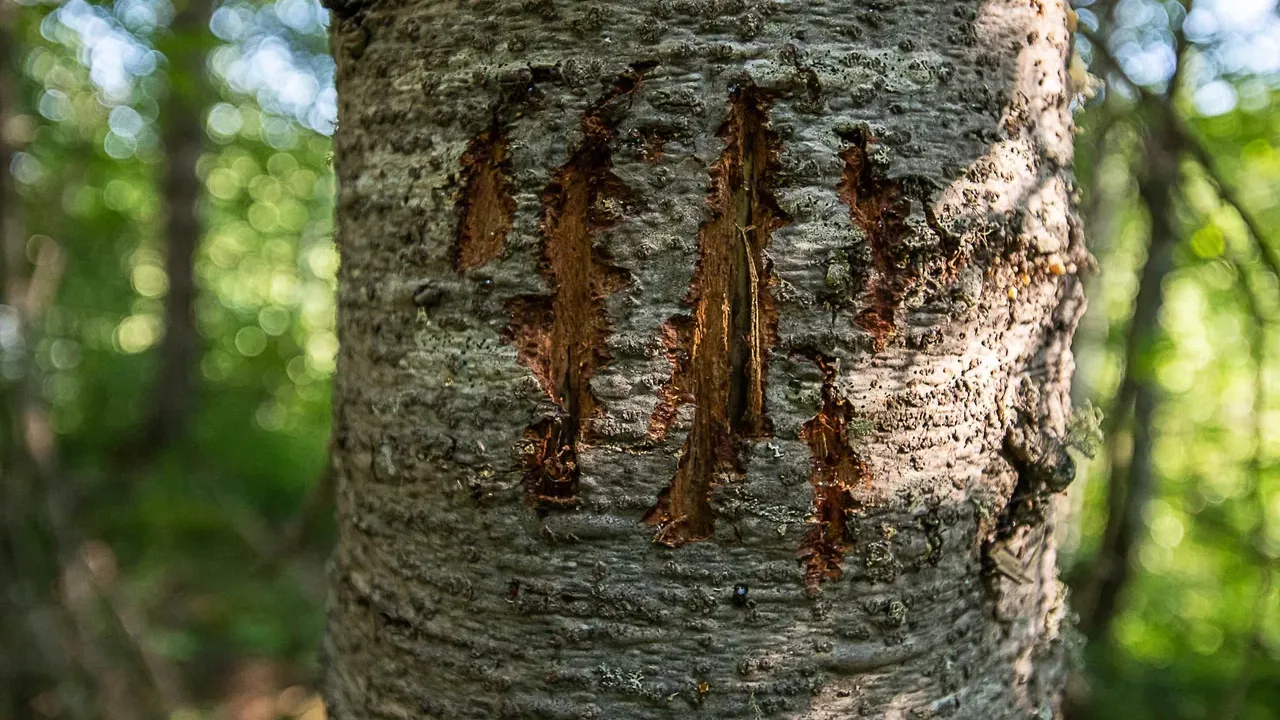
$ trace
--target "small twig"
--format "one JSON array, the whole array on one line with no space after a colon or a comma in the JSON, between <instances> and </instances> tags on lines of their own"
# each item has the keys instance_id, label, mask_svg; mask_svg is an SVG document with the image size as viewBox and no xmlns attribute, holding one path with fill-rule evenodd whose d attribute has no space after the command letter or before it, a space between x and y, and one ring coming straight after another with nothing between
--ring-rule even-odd
<instances>
[{"instance_id":1,"label":"small twig","mask_svg":"<svg viewBox=\"0 0 1280 720\"><path fill-rule=\"evenodd\" d=\"M109 583L104 580L85 554L84 547L66 567L63 577L81 589L84 595L93 594L107 611L107 615L113 622L117 631L127 642L136 657L141 673L154 692L154 701L158 706L149 709L159 711L166 717L180 706L182 697L173 667L161 656L149 649L138 618L121 605ZM89 616L92 608L85 602L84 613Z\"/></svg>"},{"instance_id":2,"label":"small twig","mask_svg":"<svg viewBox=\"0 0 1280 720\"><path fill-rule=\"evenodd\" d=\"M1266 242L1266 235L1260 223L1245 207L1236 190L1225 181L1224 176L1209 152L1203 145L1180 120L1175 118L1174 130L1178 133L1183 145L1191 154L1215 188L1223 201L1234 209L1248 230L1263 262L1273 276L1280 282L1280 254L1272 243Z\"/></svg>"},{"instance_id":3,"label":"small twig","mask_svg":"<svg viewBox=\"0 0 1280 720\"><path fill-rule=\"evenodd\" d=\"M36 256L29 281L26 285L24 295L21 299L23 304L23 311L27 318L28 323L38 322L52 305L60 286L65 266L65 255L56 241L51 238L43 237L36 251Z\"/></svg>"}]
</instances>

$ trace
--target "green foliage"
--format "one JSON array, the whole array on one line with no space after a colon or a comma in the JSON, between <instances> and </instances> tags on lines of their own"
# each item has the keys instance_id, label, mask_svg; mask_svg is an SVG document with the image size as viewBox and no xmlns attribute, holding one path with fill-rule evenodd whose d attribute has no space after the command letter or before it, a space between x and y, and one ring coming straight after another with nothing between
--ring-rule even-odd
<instances>
[{"instance_id":1,"label":"green foliage","mask_svg":"<svg viewBox=\"0 0 1280 720\"><path fill-rule=\"evenodd\" d=\"M1187 162L1176 265L1165 281L1158 337L1142 349L1136 372L1155 380L1160 402L1154 425L1157 492L1143 512L1145 531L1111 639L1085 650L1094 719L1220 718L1238 694L1243 700L1240 718L1275 718L1280 712L1280 600L1263 577L1280 555L1280 436L1275 435L1276 382L1280 377L1280 340L1272 326L1280 314L1280 295L1236 212L1223 203L1200 169ZM1102 196L1091 238L1101 271L1089 287L1091 309L1076 340L1078 395L1109 403L1120 382L1138 269L1144 258L1148 221L1136 190L1133 162L1140 149L1132 129L1113 127L1106 156L1093 156L1097 115L1085 113L1078 175L1085 179L1085 206ZM1262 106L1192 120L1192 131L1204 141L1249 208L1272 233L1265 241L1280 244L1280 123L1275 121L1280 93L1272 93ZM1073 491L1080 510L1079 525L1064 548L1065 566L1088 567L1101 541L1108 499L1107 453L1100 453ZM1264 406L1257 409L1251 343L1256 321L1242 299L1246 280L1258 289L1266 318ZM1131 447L1133 428L1122 424L1106 440L1123 461ZM1262 445L1253 442L1254 412L1263 412ZM1255 451L1261 464L1252 470Z\"/></svg>"},{"instance_id":2,"label":"green foliage","mask_svg":"<svg viewBox=\"0 0 1280 720\"><path fill-rule=\"evenodd\" d=\"M330 382L336 357L335 298L338 257L332 241L333 183L330 139L214 75L219 96L202 98L211 113L199 172L205 191L198 207L204 228L197 264L199 355L196 413L187 440L143 460L136 445L150 409L167 286L162 233L164 152L156 122L172 93L191 92L195 78L165 75L163 67L126 67L124 83L104 85L90 56L106 30L85 31L84 18L97 18L120 42L163 49L182 41L154 28L130 27L124 8L69 5L24 5L19 14L21 108L14 125L24 129L18 175L23 233L55 239L67 262L33 357L55 426L61 469L75 489L77 533L116 568L105 589L119 610L137 623L133 641L104 629L105 645L136 642L181 691L184 717L202 717L226 701L237 678L269 666L272 682L255 690L270 700L296 682L314 689L323 616L323 565L333 534L327 519L310 524L299 547L281 560L275 553L324 469L330 410ZM323 46L323 28L317 24L306 38L276 26L276 35L305 50ZM223 54L248 53L251 46L202 34L202 47ZM226 5L252 19L256 7Z\"/></svg>"}]
</instances>

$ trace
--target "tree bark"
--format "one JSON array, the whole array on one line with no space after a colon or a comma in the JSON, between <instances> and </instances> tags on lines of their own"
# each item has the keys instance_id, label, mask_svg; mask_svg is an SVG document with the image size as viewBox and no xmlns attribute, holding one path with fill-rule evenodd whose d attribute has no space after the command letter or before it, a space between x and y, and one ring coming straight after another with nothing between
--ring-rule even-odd
<instances>
[{"instance_id":1,"label":"tree bark","mask_svg":"<svg viewBox=\"0 0 1280 720\"><path fill-rule=\"evenodd\" d=\"M1077 272L1090 262L1072 210L1067 11L1061 0L906 0L896 3L659 0L652 2L333 0L332 42L338 66L339 355L333 445L340 538L332 568L326 659L328 708L335 718L934 717L1026 718L1056 716L1065 670L1051 498L1074 474L1065 447L1072 334L1085 305Z\"/></svg>"}]
</instances>

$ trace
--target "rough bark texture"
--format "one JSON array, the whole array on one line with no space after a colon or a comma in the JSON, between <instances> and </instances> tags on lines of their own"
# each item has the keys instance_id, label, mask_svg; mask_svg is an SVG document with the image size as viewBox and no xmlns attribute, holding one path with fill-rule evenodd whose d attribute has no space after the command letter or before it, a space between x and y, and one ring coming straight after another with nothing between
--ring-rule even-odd
<instances>
[{"instance_id":1,"label":"rough bark texture","mask_svg":"<svg viewBox=\"0 0 1280 720\"><path fill-rule=\"evenodd\" d=\"M1076 270L1087 258L1071 212L1071 128L1064 65L1069 39L1061 0L904 0L900 2L645 0L640 2L335 0L333 33L339 88L340 353L333 446L340 528L326 645L329 709L335 718L642 718L1049 717L1057 712L1063 672L1063 588L1057 577L1050 497L1072 474L1062 444L1069 412L1070 338L1084 305Z\"/></svg>"}]
</instances>

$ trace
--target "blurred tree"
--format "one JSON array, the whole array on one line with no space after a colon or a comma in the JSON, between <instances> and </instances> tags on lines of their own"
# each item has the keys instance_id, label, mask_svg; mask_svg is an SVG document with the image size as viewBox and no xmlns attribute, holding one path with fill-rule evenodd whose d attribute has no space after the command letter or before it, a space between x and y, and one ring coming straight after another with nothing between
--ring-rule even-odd
<instances>
[{"instance_id":1,"label":"blurred tree","mask_svg":"<svg viewBox=\"0 0 1280 720\"><path fill-rule=\"evenodd\" d=\"M340 346L333 442L339 525L327 639L329 712L335 717L639 717L696 712L711 717L1054 717L1065 673L1052 498L1075 474L1067 448L1071 335L1084 306L1077 272L1089 262L1070 207L1069 11L1063 2L932 0L766 12L753 4L485 3L374 2L333 2L341 122L335 138L339 184Z\"/></svg>"},{"instance_id":2,"label":"blurred tree","mask_svg":"<svg viewBox=\"0 0 1280 720\"><path fill-rule=\"evenodd\" d=\"M37 650L31 657L0 651L0 717L19 717L27 713L35 689L52 677L61 678L67 670L65 657L58 651L59 605L49 590L58 581L57 548L53 535L61 528L50 527L44 504L59 500L48 495L43 475L50 467L41 426L28 426L43 419L29 397L29 339L25 332L30 319L23 311L30 308L25 298L26 240L11 171L23 131L19 99L16 46L17 6L0 1L0 280L3 284L3 303L0 307L0 448L0 570L0 647L9 650L26 645Z\"/></svg>"},{"instance_id":3,"label":"blurred tree","mask_svg":"<svg viewBox=\"0 0 1280 720\"><path fill-rule=\"evenodd\" d=\"M200 337L195 323L196 259L201 232L198 203L203 188L196 167L205 145L204 117L211 95L205 67L212 37L208 31L214 0L186 0L179 3L167 37L157 45L169 62L169 91L160 113L160 133L165 155L162 195L163 229L167 291L165 298L165 328L159 351L153 411L144 447L155 449L183 436L187 428L195 394L193 384L198 368Z\"/></svg>"},{"instance_id":4,"label":"blurred tree","mask_svg":"<svg viewBox=\"0 0 1280 720\"><path fill-rule=\"evenodd\" d=\"M1153 444L1154 416L1159 390L1144 359L1155 340L1165 279L1173 267L1173 257L1178 238L1174 205L1179 189L1179 169L1176 152L1177 144L1170 129L1160 130L1168 121L1157 116L1143 138L1142 151L1145 156L1139 182L1139 193L1149 214L1150 237L1135 299L1133 317L1127 335L1124 375L1112 406L1112 423L1107 458L1111 465L1107 521L1100 546L1094 558L1092 573L1075 606L1081 614L1081 629L1092 642L1105 640L1133 566L1143 526L1142 516L1154 492ZM1131 423L1132 439L1127 458L1119 449L1125 422Z\"/></svg>"},{"instance_id":5,"label":"blurred tree","mask_svg":"<svg viewBox=\"0 0 1280 720\"><path fill-rule=\"evenodd\" d=\"M1235 161L1242 148L1272 148L1280 136L1270 122L1276 95L1259 87L1275 81L1247 69L1249 54L1266 46L1239 36L1275 28L1274 10L1261 4L1130 0L1083 3L1080 47L1109 85L1087 111L1079 161L1086 172L1093 246L1107 271L1092 295L1100 312L1085 324L1080 394L1110 404L1106 461L1091 468L1086 497L1073 603L1092 642L1073 687L1070 718L1274 717L1275 693L1252 678L1274 676L1277 627L1273 614L1259 609L1274 604L1271 574L1279 546L1267 518L1280 513L1275 501L1273 443L1265 434L1267 325L1275 314L1280 253L1251 206L1275 208L1258 190L1274 183L1271 171Z\"/></svg>"},{"instance_id":6,"label":"blurred tree","mask_svg":"<svg viewBox=\"0 0 1280 720\"><path fill-rule=\"evenodd\" d=\"M36 475L22 445L0 447L0 611L0 704L15 717L124 718L199 712L224 704L232 681L247 669L266 665L277 683L299 683L314 671L314 648L321 624L320 589L326 525L305 536L310 545L278 563L279 576L258 570L274 542L272 526L285 524L317 473L327 427L336 259L329 237L332 191L327 138L276 110L264 110L240 88L226 87L226 63L218 67L228 103L207 83L205 58L242 49L209 43L207 25L194 27L199 60L176 67L150 45L181 55L192 43L177 40L168 4L126 1L104 4L0 2L15 24L11 76L16 103L5 106L12 155L4 164L6 220L22 215L22 226L8 233L4 310L9 319L14 296L40 298L15 333L6 331L2 418L14 418L14 437L57 441L56 472ZM202 148L193 167L196 200L215 241L196 252L202 284L196 315L207 344L191 359L212 399L190 416L190 445L144 466L111 462L152 420L146 400L156 389L153 377L166 293L162 199L165 162L159 122L178 86L187 87L198 107L232 111L237 125L210 120L198 109L190 125ZM316 46L323 41L323 24L298 15L324 18L318 5L296 2L287 18L310 33L298 46ZM262 27L267 48L283 33L270 3L243 22L251 30ZM325 58L304 55L322 81ZM254 688L274 700L287 686ZM325 131L322 113L312 110L313 126ZM44 434L22 434L35 418ZM223 194L230 168L234 203ZM28 405L49 414L24 413Z\"/></svg>"},{"instance_id":7,"label":"blurred tree","mask_svg":"<svg viewBox=\"0 0 1280 720\"><path fill-rule=\"evenodd\" d=\"M33 351L39 343L43 317L54 298L64 268L61 251L51 238L29 236L13 180L18 151L30 138L30 118L23 112L15 40L20 32L16 5L6 0L0 3L0 284L0 500L0 678L0 712L4 717L29 718L41 703L40 693L49 687L61 685L71 701L62 711L72 718L98 717L123 720L141 718L141 705L121 702L118 690L131 679L124 671L110 678L112 670L101 654L96 630L91 624L92 590L68 586L77 573L69 494L56 465L54 428L40 390L40 378Z\"/></svg>"}]
</instances>

